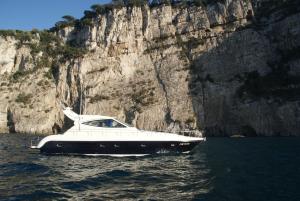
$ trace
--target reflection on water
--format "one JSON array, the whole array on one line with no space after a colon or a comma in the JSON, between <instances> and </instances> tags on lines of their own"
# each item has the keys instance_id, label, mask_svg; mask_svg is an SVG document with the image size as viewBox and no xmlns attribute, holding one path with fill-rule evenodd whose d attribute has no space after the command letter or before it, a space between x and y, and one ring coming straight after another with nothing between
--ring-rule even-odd
<instances>
[{"instance_id":1,"label":"reflection on water","mask_svg":"<svg viewBox=\"0 0 300 201\"><path fill-rule=\"evenodd\" d=\"M53 199L94 199L106 200L109 199L130 199L134 200L139 199L146 200L150 199L155 200L170 200L193 199L197 195L198 197L209 192L211 188L211 181L210 170L206 163L207 158L205 153L201 152L197 152L192 155L169 155L126 158L74 156L45 156L26 148L31 137L19 135L2 135L0 139L0 199L23 200L41 200L42 198Z\"/></svg>"}]
</instances>

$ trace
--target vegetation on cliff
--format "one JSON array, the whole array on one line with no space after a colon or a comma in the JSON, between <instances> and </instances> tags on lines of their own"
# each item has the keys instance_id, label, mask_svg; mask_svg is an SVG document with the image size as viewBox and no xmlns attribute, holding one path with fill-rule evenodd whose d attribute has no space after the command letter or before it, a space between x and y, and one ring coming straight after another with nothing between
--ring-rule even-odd
<instances>
[{"instance_id":1,"label":"vegetation on cliff","mask_svg":"<svg viewBox=\"0 0 300 201\"><path fill-rule=\"evenodd\" d=\"M70 43L64 43L56 34L51 32L47 30L40 31L36 30L29 31L11 30L0 30L0 36L5 37L14 37L17 41L16 46L17 50L23 46L30 48L33 59L34 68L26 71L20 70L16 72L12 75L13 80L17 81L20 78L34 72L38 69L43 68L49 68L49 73L44 75L47 78L51 78L51 74L55 75L56 70L58 64L69 60L82 57L88 51L83 47L79 47L77 44L69 42Z\"/></svg>"},{"instance_id":2,"label":"vegetation on cliff","mask_svg":"<svg viewBox=\"0 0 300 201\"><path fill-rule=\"evenodd\" d=\"M31 54L33 57L35 67L33 69L26 71L17 71L12 76L13 80L17 81L21 78L41 68L50 68L48 72L50 72L45 74L45 78L51 78L51 74L55 77L57 70L58 63L64 62L75 58L79 58L86 54L87 50L75 41L72 40L65 43L57 36L56 32L67 27L73 27L77 30L79 30L86 26L93 26L93 19L99 15L103 15L115 9L120 9L124 7L140 7L148 5L151 8L167 5L178 7L201 6L206 6L210 3L218 3L216 2L224 3L224 0L193 0L189 1L185 0L180 1L172 0L155 0L151 1L139 0L130 0L126 1L122 0L113 0L112 3L104 4L96 4L91 6L91 10L84 11L84 17L77 19L75 17L68 15L63 16L61 21L57 22L54 27L53 27L48 30L41 30L33 29L32 31L10 30L0 30L0 36L5 37L13 37L18 41L16 45L17 49L21 48L23 46L28 46L31 50Z\"/></svg>"},{"instance_id":3,"label":"vegetation on cliff","mask_svg":"<svg viewBox=\"0 0 300 201\"><path fill-rule=\"evenodd\" d=\"M54 32L62 29L66 27L74 27L78 30L86 26L92 26L94 18L100 15L104 15L110 12L114 9L130 8L134 7L138 7L149 6L150 8L154 8L162 6L169 5L173 7L180 7L182 8L194 6L204 7L209 4L218 3L225 3L225 0L154 0L150 1L144 0L112 0L112 3L104 4L95 4L91 6L91 10L84 10L84 16L80 19L76 19L75 17L68 15L62 16L63 20L56 23L54 27L50 28L50 31Z\"/></svg>"}]
</instances>

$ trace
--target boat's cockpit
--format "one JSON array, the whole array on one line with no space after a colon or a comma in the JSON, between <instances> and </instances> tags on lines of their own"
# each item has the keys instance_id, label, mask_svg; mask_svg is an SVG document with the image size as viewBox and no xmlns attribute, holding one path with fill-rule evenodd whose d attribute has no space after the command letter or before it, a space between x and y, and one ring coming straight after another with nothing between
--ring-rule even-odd
<instances>
[{"instance_id":1,"label":"boat's cockpit","mask_svg":"<svg viewBox=\"0 0 300 201\"><path fill-rule=\"evenodd\" d=\"M125 123L119 121L112 117L99 115L79 115L72 111L71 108L68 107L63 109L63 111L66 116L75 122L76 125L81 125L89 127L100 128L126 128L133 127Z\"/></svg>"},{"instance_id":2,"label":"boat's cockpit","mask_svg":"<svg viewBox=\"0 0 300 201\"><path fill-rule=\"evenodd\" d=\"M124 128L129 127L129 126L123 123L117 121L113 119L102 119L100 120L94 120L83 122L82 124L89 126L97 127L110 128Z\"/></svg>"}]
</instances>

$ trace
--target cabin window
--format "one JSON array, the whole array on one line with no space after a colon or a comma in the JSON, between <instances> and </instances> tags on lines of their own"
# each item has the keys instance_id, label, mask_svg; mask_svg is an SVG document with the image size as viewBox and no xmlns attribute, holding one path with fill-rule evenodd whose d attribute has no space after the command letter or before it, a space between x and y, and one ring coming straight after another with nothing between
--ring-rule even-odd
<instances>
[{"instance_id":1,"label":"cabin window","mask_svg":"<svg viewBox=\"0 0 300 201\"><path fill-rule=\"evenodd\" d=\"M106 119L102 120L96 120L82 123L89 126L99 127L112 128L121 128L126 127L126 126L112 119Z\"/></svg>"}]
</instances>

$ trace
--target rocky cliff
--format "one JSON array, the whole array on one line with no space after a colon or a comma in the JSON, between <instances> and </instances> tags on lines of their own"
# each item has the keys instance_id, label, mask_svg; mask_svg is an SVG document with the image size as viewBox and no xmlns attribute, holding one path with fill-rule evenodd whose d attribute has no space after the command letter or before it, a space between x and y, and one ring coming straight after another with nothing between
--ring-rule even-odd
<instances>
[{"instance_id":1,"label":"rocky cliff","mask_svg":"<svg viewBox=\"0 0 300 201\"><path fill-rule=\"evenodd\" d=\"M57 29L52 33L35 31L28 34L16 32L0 36L0 111L7 113L8 129L12 132L37 133L49 134L62 131L66 126L67 122L60 110L60 102L64 102L79 111L80 93L82 97L82 113L111 115L143 129L156 130L165 130L175 132L182 130L200 130L207 136L228 136L238 134L250 136L263 135L278 135L285 136L300 135L300 54L300 3L294 0L220 0L201 5L173 5L117 7L88 18L91 23L79 26L72 25Z\"/></svg>"}]
</instances>

